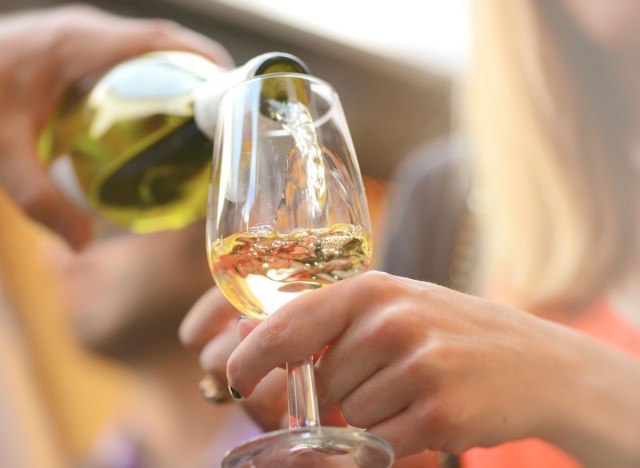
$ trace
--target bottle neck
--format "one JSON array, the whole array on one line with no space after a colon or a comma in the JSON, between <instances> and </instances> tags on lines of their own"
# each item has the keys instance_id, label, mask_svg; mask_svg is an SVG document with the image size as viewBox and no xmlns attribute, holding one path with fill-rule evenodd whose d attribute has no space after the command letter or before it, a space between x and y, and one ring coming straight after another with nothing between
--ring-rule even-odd
<instances>
[{"instance_id":1,"label":"bottle neck","mask_svg":"<svg viewBox=\"0 0 640 468\"><path fill-rule=\"evenodd\" d=\"M194 101L194 119L196 124L200 131L210 139L214 139L219 106L223 96L231 88L235 85L247 79L247 71L244 66L217 75L211 80L205 83L196 93Z\"/></svg>"},{"instance_id":2,"label":"bottle neck","mask_svg":"<svg viewBox=\"0 0 640 468\"><path fill-rule=\"evenodd\" d=\"M255 57L240 67L218 74L200 88L196 93L194 101L194 117L197 127L208 137L213 140L215 135L219 105L227 91L237 84L260 75L276 73L294 73L309 74L308 67L299 59L293 55L279 52L270 52Z\"/></svg>"}]
</instances>

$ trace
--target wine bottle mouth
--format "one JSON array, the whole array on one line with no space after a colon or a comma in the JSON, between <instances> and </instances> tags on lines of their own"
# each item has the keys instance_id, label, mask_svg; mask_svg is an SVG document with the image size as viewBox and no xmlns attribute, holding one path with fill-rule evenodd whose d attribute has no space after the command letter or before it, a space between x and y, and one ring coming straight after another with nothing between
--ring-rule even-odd
<instances>
[{"instance_id":1,"label":"wine bottle mouth","mask_svg":"<svg viewBox=\"0 0 640 468\"><path fill-rule=\"evenodd\" d=\"M223 97L229 89L254 77L283 73L291 73L302 76L308 76L309 70L305 63L291 54L280 52L268 52L253 58L240 67L221 74L212 75L212 79L197 92L194 104L194 114L196 122L203 133L213 139L215 135L215 131L219 106Z\"/></svg>"},{"instance_id":2,"label":"wine bottle mouth","mask_svg":"<svg viewBox=\"0 0 640 468\"><path fill-rule=\"evenodd\" d=\"M336 91L329 83L321 79L307 74L286 72L279 72L256 76L234 85L227 90L220 103L220 109L225 105L225 101L234 101L234 95L244 93L245 88L256 87L265 98L261 100L259 112L263 115L269 117L273 108L284 102L300 102L306 106L312 106L317 116L312 123L315 128L319 128L337 117L338 107L330 104L339 99ZM290 136L286 130L279 127L265 133L270 136ZM312 104L307 100L312 94L316 96Z\"/></svg>"},{"instance_id":3,"label":"wine bottle mouth","mask_svg":"<svg viewBox=\"0 0 640 468\"><path fill-rule=\"evenodd\" d=\"M306 64L296 57L292 55L283 53L273 53L273 57L265 59L256 69L254 75L257 76L268 74L281 73L289 73L310 74L310 71Z\"/></svg>"},{"instance_id":4,"label":"wine bottle mouth","mask_svg":"<svg viewBox=\"0 0 640 468\"><path fill-rule=\"evenodd\" d=\"M328 82L315 76L303 73L291 72L276 72L267 74L257 75L240 82L234 84L234 85L227 89L225 95L237 88L251 85L253 83L258 82L262 82L273 79L280 80L284 79L299 80L309 83L309 86L320 87L330 91L332 94L337 95L337 93L332 85Z\"/></svg>"}]
</instances>

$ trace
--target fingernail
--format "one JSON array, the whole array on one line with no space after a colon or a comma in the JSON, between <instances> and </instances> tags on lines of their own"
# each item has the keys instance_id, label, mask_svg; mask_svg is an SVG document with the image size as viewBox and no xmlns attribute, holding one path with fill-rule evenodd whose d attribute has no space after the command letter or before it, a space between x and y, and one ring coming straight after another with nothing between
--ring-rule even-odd
<instances>
[{"instance_id":1,"label":"fingernail","mask_svg":"<svg viewBox=\"0 0 640 468\"><path fill-rule=\"evenodd\" d=\"M242 399L242 397L240 393L234 388L231 386L229 386L229 391L234 398L237 399Z\"/></svg>"}]
</instances>

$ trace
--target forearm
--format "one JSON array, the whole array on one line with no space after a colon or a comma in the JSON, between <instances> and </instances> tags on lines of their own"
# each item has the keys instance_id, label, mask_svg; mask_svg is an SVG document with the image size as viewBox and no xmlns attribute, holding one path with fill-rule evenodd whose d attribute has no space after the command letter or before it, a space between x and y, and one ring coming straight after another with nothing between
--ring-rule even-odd
<instances>
[{"instance_id":1,"label":"forearm","mask_svg":"<svg viewBox=\"0 0 640 468\"><path fill-rule=\"evenodd\" d=\"M640 362L629 355L593 340L576 332L571 331L573 344L563 355L556 368L561 370L562 375L556 382L559 388L558 397L552 406L554 410L541 436L576 456L588 467L640 467Z\"/></svg>"}]
</instances>

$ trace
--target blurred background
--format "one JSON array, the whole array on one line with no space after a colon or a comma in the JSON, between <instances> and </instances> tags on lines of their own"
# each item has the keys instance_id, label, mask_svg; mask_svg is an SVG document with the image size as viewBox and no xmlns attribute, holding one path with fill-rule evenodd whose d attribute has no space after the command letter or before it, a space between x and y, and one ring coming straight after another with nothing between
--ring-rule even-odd
<instances>
[{"instance_id":1,"label":"blurred background","mask_svg":"<svg viewBox=\"0 0 640 468\"><path fill-rule=\"evenodd\" d=\"M413 147L451 132L452 86L465 68L469 36L467 0L417 2L410 0L351 2L332 0L311 3L292 0L105 0L85 2L125 16L167 18L197 30L225 45L238 65L263 52L277 50L291 53L303 59L314 74L333 84L342 100L364 176L367 180L371 206L378 232L384 225L388 178ZM55 466L54 461L81 458L91 447L114 411L130 393L131 372L114 361L89 354L76 342L61 306L55 282L40 255L39 242L48 235L22 217L5 198L0 198L0 352L3 356L0 372L0 419L10 421L16 432L30 434L22 449L26 453L36 446L28 466ZM38 0L2 0L0 13L60 4L65 2Z\"/></svg>"}]
</instances>

